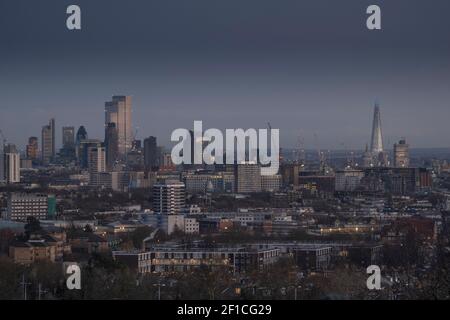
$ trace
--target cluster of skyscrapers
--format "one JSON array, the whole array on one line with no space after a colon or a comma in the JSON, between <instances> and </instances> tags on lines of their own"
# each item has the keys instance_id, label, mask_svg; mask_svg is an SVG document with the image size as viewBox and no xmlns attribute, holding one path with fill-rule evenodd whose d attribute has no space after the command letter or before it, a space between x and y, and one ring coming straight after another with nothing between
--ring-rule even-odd
<instances>
[{"instance_id":1,"label":"cluster of skyscrapers","mask_svg":"<svg viewBox=\"0 0 450 320\"><path fill-rule=\"evenodd\" d=\"M160 165L170 166L169 158L162 153L162 148L158 146L156 137L150 137L144 140L143 148L141 142L135 140L135 133L132 124L132 98L128 96L113 96L111 100L105 103L105 139L89 139L86 129L83 125L77 130L72 126L63 126L62 131L62 146L59 152L56 151L56 126L55 119L51 119L48 124L42 127L40 143L38 137L34 136L29 138L22 157L14 144L6 144L5 138L1 150L2 154L0 158L0 181L10 183L20 183L20 168L31 168L35 166L48 166L53 164L68 165L75 165L89 172L91 185L97 185L105 183L109 187L111 183L111 172L123 172L133 166L150 171Z\"/></svg>"},{"instance_id":2,"label":"cluster of skyscrapers","mask_svg":"<svg viewBox=\"0 0 450 320\"><path fill-rule=\"evenodd\" d=\"M40 149L37 137L30 137L25 152L25 157L21 157L15 145L3 143L3 153L0 159L0 181L9 183L20 183L20 168L30 168L37 165L47 166L54 164L78 167L87 174L86 183L94 187L112 188L121 191L132 185L136 187L151 187L156 181L154 172L164 168L168 171L176 171L171 161L170 153L165 153L157 143L157 138L152 136L144 139L143 144L136 137L137 132L133 129L132 116L132 98L128 96L113 96L111 100L105 103L104 139L90 139L84 126L80 126L77 132L73 126L63 126L62 131L62 147L57 155L56 151L55 118L42 127ZM262 176L260 165L250 164L231 166L214 166L210 168L203 166L184 165L182 177L187 189L194 192L212 190L218 190L223 192L254 193L265 191L276 191L281 187L286 176L286 164L279 173L272 176ZM410 163L409 158L409 146L404 138L394 145L392 162L384 148L382 131L380 106L376 102L374 112L370 145L363 154L359 169L352 165L345 169L345 184L352 180L360 180L362 174L359 170L363 168L408 168ZM299 168L291 178L298 181L300 171L305 169ZM326 162L320 159L321 165Z\"/></svg>"}]
</instances>

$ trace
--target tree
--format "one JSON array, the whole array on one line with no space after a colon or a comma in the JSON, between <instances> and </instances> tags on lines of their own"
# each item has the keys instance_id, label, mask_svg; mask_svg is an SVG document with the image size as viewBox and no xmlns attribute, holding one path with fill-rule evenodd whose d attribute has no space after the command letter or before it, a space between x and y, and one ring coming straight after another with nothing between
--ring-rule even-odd
<instances>
[{"instance_id":1,"label":"tree","mask_svg":"<svg viewBox=\"0 0 450 320\"><path fill-rule=\"evenodd\" d=\"M143 244L144 239L145 239L150 236L150 235L153 230L152 228L147 226L142 226L144 227L139 227L134 231L133 231L131 235L131 239L135 248L141 248Z\"/></svg>"},{"instance_id":2,"label":"tree","mask_svg":"<svg viewBox=\"0 0 450 320\"><path fill-rule=\"evenodd\" d=\"M119 269L109 270L99 267L90 267L88 266L82 270L82 293L83 299L92 300L104 300L127 299L131 299L134 295L134 291L137 290L137 285L135 276L127 269Z\"/></svg>"},{"instance_id":3,"label":"tree","mask_svg":"<svg viewBox=\"0 0 450 320\"><path fill-rule=\"evenodd\" d=\"M45 261L41 261L33 264L30 269L28 277L30 281L30 295L35 292L40 292L37 290L41 289L43 293L40 298L43 299L50 298L54 298L57 293L62 285L64 284L65 276L61 267L59 264L57 264ZM38 298L39 296L35 297Z\"/></svg>"},{"instance_id":4,"label":"tree","mask_svg":"<svg viewBox=\"0 0 450 320\"><path fill-rule=\"evenodd\" d=\"M276 263L264 270L254 270L249 274L250 284L252 287L252 293L247 292L245 297L260 298L283 299L291 298L287 294L290 287L295 286L298 279L298 268L294 261L291 257L286 257L284 258L280 258Z\"/></svg>"},{"instance_id":5,"label":"tree","mask_svg":"<svg viewBox=\"0 0 450 320\"><path fill-rule=\"evenodd\" d=\"M0 252L8 253L9 246L14 239L15 235L14 232L9 229L3 229L1 230L0 231Z\"/></svg>"},{"instance_id":6,"label":"tree","mask_svg":"<svg viewBox=\"0 0 450 320\"><path fill-rule=\"evenodd\" d=\"M350 299L363 299L369 292L366 286L367 274L366 276L365 270L341 268L337 268L333 274L326 275L318 275L311 278L311 281L315 290L316 299L337 299L341 300Z\"/></svg>"},{"instance_id":7,"label":"tree","mask_svg":"<svg viewBox=\"0 0 450 320\"><path fill-rule=\"evenodd\" d=\"M205 265L203 265L189 273L183 274L182 278L177 281L177 285L175 289L177 297L176 298L184 299L203 300L219 300L224 299L229 290L234 291L234 281L230 270L226 267L217 267L213 269Z\"/></svg>"},{"instance_id":8,"label":"tree","mask_svg":"<svg viewBox=\"0 0 450 320\"><path fill-rule=\"evenodd\" d=\"M15 264L9 259L0 257L0 300L12 300L19 299L23 298L22 293L20 289L20 284L22 275L24 271L23 267Z\"/></svg>"}]
</instances>

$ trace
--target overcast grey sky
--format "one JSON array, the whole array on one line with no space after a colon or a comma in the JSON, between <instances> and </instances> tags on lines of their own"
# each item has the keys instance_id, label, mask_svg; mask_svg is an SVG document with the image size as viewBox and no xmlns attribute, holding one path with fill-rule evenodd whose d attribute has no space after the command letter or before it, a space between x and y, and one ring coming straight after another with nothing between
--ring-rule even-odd
<instances>
[{"instance_id":1,"label":"overcast grey sky","mask_svg":"<svg viewBox=\"0 0 450 320\"><path fill-rule=\"evenodd\" d=\"M39 135L41 128L51 116L56 118L59 138L61 125L85 125L91 138L103 138L103 104L114 94L133 95L134 123L139 129L138 137L156 135L161 143L167 145L173 128L191 128L194 120L203 120L205 128L264 128L269 120L274 128L280 128L282 147L294 147L299 136L303 137L306 147L337 148L363 148L369 139L374 99L380 100L385 144L405 136L414 147L448 147L450 132L450 1L446 0L199 0L70 0L43 0L38 1L2 0L0 6L0 127L9 140L22 148L28 136ZM82 10L82 30L74 32L65 28L65 9L70 4L79 4ZM378 4L382 9L382 31L370 31L365 28L366 8L371 4Z\"/></svg>"}]
</instances>

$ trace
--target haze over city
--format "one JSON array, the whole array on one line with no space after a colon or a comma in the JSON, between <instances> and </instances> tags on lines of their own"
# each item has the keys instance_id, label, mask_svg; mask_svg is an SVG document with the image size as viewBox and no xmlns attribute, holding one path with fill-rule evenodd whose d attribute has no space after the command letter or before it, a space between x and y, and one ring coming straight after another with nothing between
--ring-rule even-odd
<instances>
[{"instance_id":1,"label":"haze over city","mask_svg":"<svg viewBox=\"0 0 450 320\"><path fill-rule=\"evenodd\" d=\"M31 3L20 1L2 3L0 9L0 36L2 40L0 55L0 86L2 93L0 127L9 141L23 146L29 136L37 135L50 117L55 117L58 128L67 125L85 125L90 136L101 138L104 133L104 102L113 94L133 95L133 124L139 128L138 137L157 136L161 144L168 145L171 131L177 128L191 128L194 120L202 120L207 128L265 128L269 120L274 128L280 128L281 147L296 147L299 135L307 148L362 149L369 142L372 111L375 100L380 101L386 145L391 144L405 136L413 147L447 147L450 90L450 47L448 42L450 23L445 14L450 8L448 1L399 1L383 3L383 30L372 34L364 28L364 13L369 1L285 1L281 3L270 1L197 1L193 2L139 1L78 1L83 10L83 32L71 33L64 28L64 9L68 1L46 1ZM56 132L59 143L61 133L59 128Z\"/></svg>"},{"instance_id":2,"label":"haze over city","mask_svg":"<svg viewBox=\"0 0 450 320\"><path fill-rule=\"evenodd\" d=\"M119 300L144 301L144 308L168 317L218 318L285 315L290 305L298 315L299 300L450 300L450 77L450 0L94 0L13 0L0 3L0 300L111 300L116 305L97 308L102 317L109 310L119 317L130 318L130 308L116 308ZM47 318L75 311L68 307L62 313L43 311ZM321 308L334 318L340 311L334 303L333 308ZM349 314L347 305L341 314Z\"/></svg>"}]
</instances>

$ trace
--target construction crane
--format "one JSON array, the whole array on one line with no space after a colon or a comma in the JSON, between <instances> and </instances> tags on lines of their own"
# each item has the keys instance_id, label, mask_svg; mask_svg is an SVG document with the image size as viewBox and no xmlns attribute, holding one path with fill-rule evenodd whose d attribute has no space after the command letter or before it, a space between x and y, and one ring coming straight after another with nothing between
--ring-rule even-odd
<instances>
[{"instance_id":1,"label":"construction crane","mask_svg":"<svg viewBox=\"0 0 450 320\"><path fill-rule=\"evenodd\" d=\"M132 135L133 133L132 140L132 149L135 150L136 150L136 144L135 144L139 130L139 127L135 127L133 132Z\"/></svg>"},{"instance_id":2,"label":"construction crane","mask_svg":"<svg viewBox=\"0 0 450 320\"><path fill-rule=\"evenodd\" d=\"M136 140L139 130L139 127L135 127L135 129L133 133L133 140Z\"/></svg>"},{"instance_id":3,"label":"construction crane","mask_svg":"<svg viewBox=\"0 0 450 320\"><path fill-rule=\"evenodd\" d=\"M321 171L325 171L326 163L326 158L328 154L329 157L329 150L327 153L321 150L319 142L318 134L316 133L313 134L314 138L314 141L317 148L317 151L319 163L319 170Z\"/></svg>"},{"instance_id":4,"label":"construction crane","mask_svg":"<svg viewBox=\"0 0 450 320\"><path fill-rule=\"evenodd\" d=\"M297 140L297 154L296 161L297 161L302 164L304 164L306 160L306 154L304 148L305 140L301 134L299 134Z\"/></svg>"},{"instance_id":5,"label":"construction crane","mask_svg":"<svg viewBox=\"0 0 450 320\"><path fill-rule=\"evenodd\" d=\"M314 142L317 149L317 153L319 161L320 162L321 162L323 157L323 153L320 148L319 141L317 133L313 133L314 138Z\"/></svg>"},{"instance_id":6,"label":"construction crane","mask_svg":"<svg viewBox=\"0 0 450 320\"><path fill-rule=\"evenodd\" d=\"M1 166L5 165L3 163L4 159L3 158L4 150L6 143L7 142L5 137L3 133L0 128L0 138L2 143L0 151L0 166ZM5 177L3 170L3 168L0 168L0 181L4 181Z\"/></svg>"}]
</instances>

